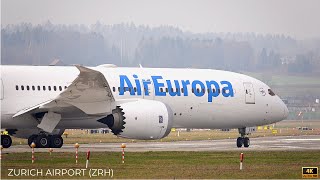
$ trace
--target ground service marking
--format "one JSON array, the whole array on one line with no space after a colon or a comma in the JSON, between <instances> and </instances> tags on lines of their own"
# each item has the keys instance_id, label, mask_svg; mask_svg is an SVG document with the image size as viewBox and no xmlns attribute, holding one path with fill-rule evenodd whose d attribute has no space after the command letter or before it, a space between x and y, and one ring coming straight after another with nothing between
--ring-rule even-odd
<instances>
[{"instance_id":1,"label":"ground service marking","mask_svg":"<svg viewBox=\"0 0 320 180\"><path fill-rule=\"evenodd\" d=\"M318 167L302 167L302 178L318 178Z\"/></svg>"}]
</instances>

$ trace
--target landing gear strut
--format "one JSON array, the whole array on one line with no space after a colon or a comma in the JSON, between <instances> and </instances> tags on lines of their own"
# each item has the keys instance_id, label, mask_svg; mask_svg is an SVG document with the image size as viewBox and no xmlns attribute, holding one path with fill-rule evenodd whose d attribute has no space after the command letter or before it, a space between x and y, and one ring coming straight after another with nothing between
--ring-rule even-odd
<instances>
[{"instance_id":1,"label":"landing gear strut","mask_svg":"<svg viewBox=\"0 0 320 180\"><path fill-rule=\"evenodd\" d=\"M8 135L1 135L1 144L3 148L9 148L11 146L12 142L12 140L10 136Z\"/></svg>"},{"instance_id":2,"label":"landing gear strut","mask_svg":"<svg viewBox=\"0 0 320 180\"><path fill-rule=\"evenodd\" d=\"M31 148L31 144L34 142L36 144L36 148L61 148L63 144L63 138L61 136L57 135L49 135L41 134L39 135L31 135L28 139L28 144Z\"/></svg>"},{"instance_id":3,"label":"landing gear strut","mask_svg":"<svg viewBox=\"0 0 320 180\"><path fill-rule=\"evenodd\" d=\"M237 138L237 147L240 148L242 147L242 145L247 148L248 147L250 146L250 141L248 137L245 136L249 134L247 133L246 132L246 128L239 128L238 131L239 129L239 133L241 136Z\"/></svg>"}]
</instances>

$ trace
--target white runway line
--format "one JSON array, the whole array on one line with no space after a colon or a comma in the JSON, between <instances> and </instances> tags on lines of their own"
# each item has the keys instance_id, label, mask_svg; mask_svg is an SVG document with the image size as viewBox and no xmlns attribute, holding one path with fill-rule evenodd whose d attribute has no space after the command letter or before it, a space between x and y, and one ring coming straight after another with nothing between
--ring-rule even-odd
<instances>
[{"instance_id":1,"label":"white runway line","mask_svg":"<svg viewBox=\"0 0 320 180\"><path fill-rule=\"evenodd\" d=\"M282 139L285 141L320 141L320 139Z\"/></svg>"}]
</instances>

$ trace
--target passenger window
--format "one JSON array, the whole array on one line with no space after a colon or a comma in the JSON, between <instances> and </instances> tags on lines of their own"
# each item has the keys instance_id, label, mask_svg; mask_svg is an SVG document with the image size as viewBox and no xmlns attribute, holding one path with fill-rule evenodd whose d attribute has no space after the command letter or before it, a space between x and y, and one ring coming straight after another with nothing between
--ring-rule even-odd
<instances>
[{"instance_id":1,"label":"passenger window","mask_svg":"<svg viewBox=\"0 0 320 180\"><path fill-rule=\"evenodd\" d=\"M168 88L166 88L166 92L168 93Z\"/></svg>"},{"instance_id":2,"label":"passenger window","mask_svg":"<svg viewBox=\"0 0 320 180\"><path fill-rule=\"evenodd\" d=\"M46 89L46 86L43 86L43 91L47 90Z\"/></svg>"},{"instance_id":3,"label":"passenger window","mask_svg":"<svg viewBox=\"0 0 320 180\"><path fill-rule=\"evenodd\" d=\"M113 92L115 92L115 87L113 87Z\"/></svg>"},{"instance_id":4,"label":"passenger window","mask_svg":"<svg viewBox=\"0 0 320 180\"><path fill-rule=\"evenodd\" d=\"M179 90L180 89L176 88L176 92L179 92Z\"/></svg>"},{"instance_id":5,"label":"passenger window","mask_svg":"<svg viewBox=\"0 0 320 180\"><path fill-rule=\"evenodd\" d=\"M134 88L134 92L137 92L137 88L135 86Z\"/></svg>"},{"instance_id":6,"label":"passenger window","mask_svg":"<svg viewBox=\"0 0 320 180\"><path fill-rule=\"evenodd\" d=\"M55 92L57 90L56 86L53 86Z\"/></svg>"},{"instance_id":7,"label":"passenger window","mask_svg":"<svg viewBox=\"0 0 320 180\"><path fill-rule=\"evenodd\" d=\"M24 86L21 85L21 90L24 90Z\"/></svg>"},{"instance_id":8,"label":"passenger window","mask_svg":"<svg viewBox=\"0 0 320 180\"><path fill-rule=\"evenodd\" d=\"M48 86L48 90L51 91L51 86Z\"/></svg>"},{"instance_id":9,"label":"passenger window","mask_svg":"<svg viewBox=\"0 0 320 180\"><path fill-rule=\"evenodd\" d=\"M30 87L28 85L27 88L28 92L30 89Z\"/></svg>"},{"instance_id":10,"label":"passenger window","mask_svg":"<svg viewBox=\"0 0 320 180\"><path fill-rule=\"evenodd\" d=\"M35 86L32 86L32 90L35 91Z\"/></svg>"},{"instance_id":11,"label":"passenger window","mask_svg":"<svg viewBox=\"0 0 320 180\"><path fill-rule=\"evenodd\" d=\"M19 90L19 86L17 84L16 86L16 90Z\"/></svg>"},{"instance_id":12,"label":"passenger window","mask_svg":"<svg viewBox=\"0 0 320 180\"><path fill-rule=\"evenodd\" d=\"M205 89L202 89L202 93L205 93Z\"/></svg>"},{"instance_id":13,"label":"passenger window","mask_svg":"<svg viewBox=\"0 0 320 180\"><path fill-rule=\"evenodd\" d=\"M37 86L38 91L42 90L41 89L41 87L39 86Z\"/></svg>"},{"instance_id":14,"label":"passenger window","mask_svg":"<svg viewBox=\"0 0 320 180\"><path fill-rule=\"evenodd\" d=\"M182 87L181 89L181 93L184 93L184 89Z\"/></svg>"},{"instance_id":15,"label":"passenger window","mask_svg":"<svg viewBox=\"0 0 320 180\"><path fill-rule=\"evenodd\" d=\"M118 91L120 92L120 87L118 87Z\"/></svg>"},{"instance_id":16,"label":"passenger window","mask_svg":"<svg viewBox=\"0 0 320 180\"><path fill-rule=\"evenodd\" d=\"M269 95L274 96L275 96L275 93L270 89L268 89L268 91Z\"/></svg>"},{"instance_id":17,"label":"passenger window","mask_svg":"<svg viewBox=\"0 0 320 180\"><path fill-rule=\"evenodd\" d=\"M197 93L201 92L200 91L198 87L197 89Z\"/></svg>"},{"instance_id":18,"label":"passenger window","mask_svg":"<svg viewBox=\"0 0 320 180\"><path fill-rule=\"evenodd\" d=\"M65 89L67 89L67 86L65 86Z\"/></svg>"},{"instance_id":19,"label":"passenger window","mask_svg":"<svg viewBox=\"0 0 320 180\"><path fill-rule=\"evenodd\" d=\"M59 85L59 90L62 91L62 87L60 86Z\"/></svg>"},{"instance_id":20,"label":"passenger window","mask_svg":"<svg viewBox=\"0 0 320 180\"><path fill-rule=\"evenodd\" d=\"M194 89L192 87L192 93L194 93Z\"/></svg>"},{"instance_id":21,"label":"passenger window","mask_svg":"<svg viewBox=\"0 0 320 180\"><path fill-rule=\"evenodd\" d=\"M160 88L160 92L163 92L163 88Z\"/></svg>"}]
</instances>

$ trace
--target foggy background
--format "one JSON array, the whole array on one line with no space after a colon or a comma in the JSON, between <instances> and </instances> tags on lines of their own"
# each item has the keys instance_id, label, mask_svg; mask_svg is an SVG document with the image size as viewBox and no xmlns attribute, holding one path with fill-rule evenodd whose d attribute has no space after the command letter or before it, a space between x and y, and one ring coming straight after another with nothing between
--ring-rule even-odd
<instances>
[{"instance_id":1,"label":"foggy background","mask_svg":"<svg viewBox=\"0 0 320 180\"><path fill-rule=\"evenodd\" d=\"M48 21L46 23L35 25L28 23L24 23L12 25L7 25L1 29L2 41L2 64L13 64L46 65L50 64L53 60L58 59L67 64L81 64L91 66L108 63L115 64L119 66L137 66L141 64L146 67L199 68L209 68L236 71L269 72L291 74L319 74L320 70L320 39L297 40L289 36L281 34L268 34L264 35L253 33L197 33L185 32L178 28L170 26L163 26L152 28L148 26L137 26L133 23L129 24L125 24L105 25L98 22L89 26L81 25L56 25Z\"/></svg>"},{"instance_id":2,"label":"foggy background","mask_svg":"<svg viewBox=\"0 0 320 180\"><path fill-rule=\"evenodd\" d=\"M320 117L319 97L320 93L320 10L320 1L308 0L267 0L235 0L218 1L212 0L180 0L170 1L140 0L134 1L94 0L90 1L78 0L63 1L39 0L22 1L12 0L1 0L1 64L8 65L47 65L51 64L62 65L82 64L88 66L94 66L102 64L115 64L119 66L127 66L136 67L140 64L145 67L192 68L205 68L227 70L251 75L269 84L281 98L285 99L291 112L289 119L300 119L297 115L300 111L304 112L304 118L314 119Z\"/></svg>"}]
</instances>

